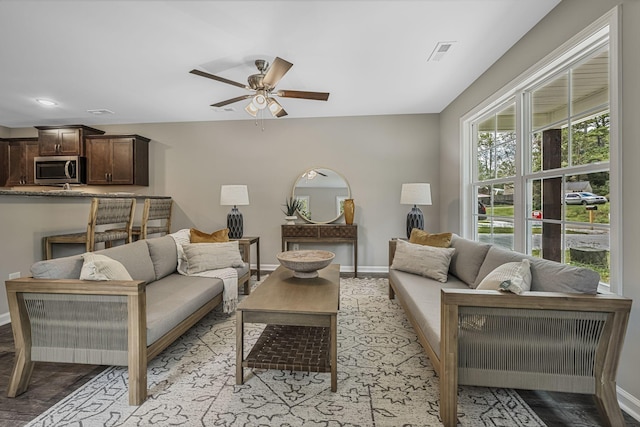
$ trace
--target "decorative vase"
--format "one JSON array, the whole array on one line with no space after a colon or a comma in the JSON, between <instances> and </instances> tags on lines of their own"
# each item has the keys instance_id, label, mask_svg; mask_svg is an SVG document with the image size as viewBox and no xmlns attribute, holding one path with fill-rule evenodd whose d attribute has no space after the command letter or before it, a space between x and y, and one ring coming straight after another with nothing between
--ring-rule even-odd
<instances>
[{"instance_id":1,"label":"decorative vase","mask_svg":"<svg viewBox=\"0 0 640 427\"><path fill-rule=\"evenodd\" d=\"M297 218L297 216L293 215L291 216L285 216L285 218L287 221L286 225L295 225L295 221Z\"/></svg>"},{"instance_id":2,"label":"decorative vase","mask_svg":"<svg viewBox=\"0 0 640 427\"><path fill-rule=\"evenodd\" d=\"M346 224L350 225L353 224L354 214L355 207L353 199L345 199L344 202L343 206L344 216Z\"/></svg>"}]
</instances>

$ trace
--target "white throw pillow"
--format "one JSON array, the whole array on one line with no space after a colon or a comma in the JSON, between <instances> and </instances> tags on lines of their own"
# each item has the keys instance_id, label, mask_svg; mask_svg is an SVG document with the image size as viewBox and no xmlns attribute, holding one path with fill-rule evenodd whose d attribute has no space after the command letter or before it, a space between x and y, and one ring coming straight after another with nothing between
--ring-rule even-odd
<instances>
[{"instance_id":1,"label":"white throw pillow","mask_svg":"<svg viewBox=\"0 0 640 427\"><path fill-rule=\"evenodd\" d=\"M396 250L391 267L393 269L421 275L425 277L431 278L443 283L447 281L448 270L452 255L456 250L453 248L442 248L425 245L415 244L410 243L403 240L397 240Z\"/></svg>"},{"instance_id":2,"label":"white throw pillow","mask_svg":"<svg viewBox=\"0 0 640 427\"><path fill-rule=\"evenodd\" d=\"M476 289L495 290L506 290L516 294L520 294L525 291L529 291L531 287L531 279L532 279L529 260L525 259L520 262L510 262L500 265L488 274L480 283Z\"/></svg>"},{"instance_id":3,"label":"white throw pillow","mask_svg":"<svg viewBox=\"0 0 640 427\"><path fill-rule=\"evenodd\" d=\"M209 270L213 270L231 267L237 268L242 267L244 263L240 255L239 246L237 241L232 241L223 243L200 243L186 244L182 245L184 252L187 265L187 274L190 275Z\"/></svg>"},{"instance_id":4,"label":"white throw pillow","mask_svg":"<svg viewBox=\"0 0 640 427\"><path fill-rule=\"evenodd\" d=\"M104 255L87 252L82 255L84 260L80 275L81 280L103 281L108 280L133 280L132 278L124 266L118 261Z\"/></svg>"}]
</instances>

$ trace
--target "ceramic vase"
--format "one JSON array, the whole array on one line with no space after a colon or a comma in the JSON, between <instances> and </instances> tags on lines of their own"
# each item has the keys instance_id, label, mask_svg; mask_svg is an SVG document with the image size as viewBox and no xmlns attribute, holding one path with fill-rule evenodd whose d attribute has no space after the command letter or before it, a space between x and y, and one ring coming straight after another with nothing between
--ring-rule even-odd
<instances>
[{"instance_id":1,"label":"ceramic vase","mask_svg":"<svg viewBox=\"0 0 640 427\"><path fill-rule=\"evenodd\" d=\"M355 209L354 200L352 199L346 199L344 200L343 209L344 213L345 223L349 225L353 224L354 214Z\"/></svg>"},{"instance_id":2,"label":"ceramic vase","mask_svg":"<svg viewBox=\"0 0 640 427\"><path fill-rule=\"evenodd\" d=\"M285 216L285 220L287 220L286 225L295 225L295 221L297 218L298 217L294 215L292 216Z\"/></svg>"}]
</instances>

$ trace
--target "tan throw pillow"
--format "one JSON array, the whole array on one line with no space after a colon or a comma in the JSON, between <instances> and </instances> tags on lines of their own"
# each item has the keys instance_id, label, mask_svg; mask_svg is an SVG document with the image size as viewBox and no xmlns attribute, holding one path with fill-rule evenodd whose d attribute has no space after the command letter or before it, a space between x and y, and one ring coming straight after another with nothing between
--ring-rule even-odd
<instances>
[{"instance_id":1,"label":"tan throw pillow","mask_svg":"<svg viewBox=\"0 0 640 427\"><path fill-rule=\"evenodd\" d=\"M227 228L215 231L209 234L201 231L191 227L190 232L190 243L214 243L229 242L229 236L228 238L229 229Z\"/></svg>"},{"instance_id":2,"label":"tan throw pillow","mask_svg":"<svg viewBox=\"0 0 640 427\"><path fill-rule=\"evenodd\" d=\"M432 234L416 228L413 228L409 240L410 243L433 246L434 247L449 248L451 243L452 233L436 233Z\"/></svg>"},{"instance_id":3,"label":"tan throw pillow","mask_svg":"<svg viewBox=\"0 0 640 427\"><path fill-rule=\"evenodd\" d=\"M80 275L80 280L104 281L109 280L133 280L132 278L124 266L118 261L101 254L96 254L88 252L83 254L82 256L84 260Z\"/></svg>"},{"instance_id":4,"label":"tan throw pillow","mask_svg":"<svg viewBox=\"0 0 640 427\"><path fill-rule=\"evenodd\" d=\"M421 275L425 277L431 278L443 283L447 281L448 270L450 261L455 249L451 248L441 248L425 245L413 244L402 240L398 240L394 257L391 267L393 269Z\"/></svg>"},{"instance_id":5,"label":"tan throw pillow","mask_svg":"<svg viewBox=\"0 0 640 427\"><path fill-rule=\"evenodd\" d=\"M221 243L195 243L181 245L184 251L187 267L186 271L188 275L194 274L209 270L213 270L231 267L238 268L243 266L244 264L240 254L238 241Z\"/></svg>"},{"instance_id":6,"label":"tan throw pillow","mask_svg":"<svg viewBox=\"0 0 640 427\"><path fill-rule=\"evenodd\" d=\"M531 287L531 279L532 279L529 260L525 259L520 262L508 262L497 267L486 276L480 283L476 289L495 290L504 290L512 292L516 294L520 294L525 291L529 291Z\"/></svg>"}]
</instances>

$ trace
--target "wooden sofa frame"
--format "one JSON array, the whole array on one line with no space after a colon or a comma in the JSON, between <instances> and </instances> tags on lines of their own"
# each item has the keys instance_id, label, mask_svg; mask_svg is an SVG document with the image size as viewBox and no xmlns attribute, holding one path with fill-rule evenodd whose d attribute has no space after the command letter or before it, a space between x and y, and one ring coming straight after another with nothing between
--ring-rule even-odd
<instances>
[{"instance_id":1,"label":"wooden sofa frame","mask_svg":"<svg viewBox=\"0 0 640 427\"><path fill-rule=\"evenodd\" d=\"M222 302L222 292L206 302L188 317L153 343L147 347L146 284L142 281L88 281L68 279L36 279L27 277L5 281L15 346L15 360L7 391L8 397L16 397L27 390L35 363L31 357L32 351L31 324L27 311L24 295L29 293L79 295L98 295L126 297L127 313L127 358L129 390L129 404L138 406L147 399L147 364L151 360ZM245 293L249 293L250 271L238 278L238 286L244 284ZM243 255L244 262L248 262L245 251Z\"/></svg>"},{"instance_id":2,"label":"wooden sofa frame","mask_svg":"<svg viewBox=\"0 0 640 427\"><path fill-rule=\"evenodd\" d=\"M398 293L398 299L415 331L419 340L440 379L440 416L444 426L457 426L457 397L458 385L467 383L459 382L459 371L461 318L461 311L471 312L475 309L507 314L509 310L532 310L543 311L551 316L559 312L572 313L577 319L592 313L603 313L606 319L593 356L593 376L591 384L586 387L577 387L571 383L552 388L533 387L530 380L524 379L520 380L517 374L506 376L494 375L490 384L466 384L479 386L502 387L593 394L599 411L607 425L614 426L626 425L617 400L616 387L616 375L632 302L630 299L610 294L599 294L595 295L546 292L526 292L520 295L510 294L497 291L467 289L441 289L441 312L440 357L436 353L426 338L402 297ZM396 285L389 276L389 299L396 297ZM396 243L394 239L389 244L389 265L392 264Z\"/></svg>"}]
</instances>

